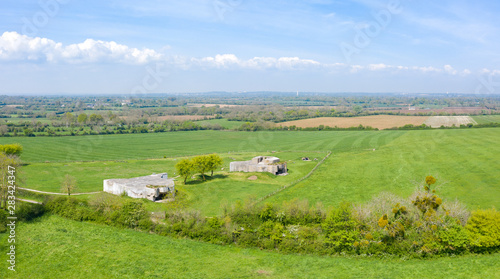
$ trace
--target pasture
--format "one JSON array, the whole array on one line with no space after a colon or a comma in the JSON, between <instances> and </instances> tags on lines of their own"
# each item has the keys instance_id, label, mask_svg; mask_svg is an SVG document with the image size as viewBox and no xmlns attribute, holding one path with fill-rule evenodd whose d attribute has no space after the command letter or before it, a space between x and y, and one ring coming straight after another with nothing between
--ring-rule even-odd
<instances>
[{"instance_id":1,"label":"pasture","mask_svg":"<svg viewBox=\"0 0 500 279\"><path fill-rule=\"evenodd\" d=\"M61 179L68 172L76 177L84 193L102 189L102 179L139 176L164 171L175 174L174 165L179 156L216 152L224 156L226 169L231 159L246 160L257 154L270 155L273 150L283 159L298 162L289 164L290 176L268 178L264 173L255 182L233 173L218 172L216 178L204 183L193 182L179 188L185 190L188 200L186 204L202 211L206 214L217 214L222 200L232 201L244 199L250 196L260 198L305 175L318 161L304 163L297 159L303 156L323 158L327 150L334 152L331 157L308 179L271 197L269 201L281 201L295 198L306 199L312 204L319 202L329 205L335 205L344 200L352 202L365 202L382 192L391 192L404 197L409 196L426 175L432 175L438 178L439 192L446 199L458 199L472 208L500 207L500 178L499 167L500 148L497 143L500 133L500 129L485 129L401 131L382 131L248 132L206 131L147 134L44 138L4 138L10 142L19 142L26 148L21 158L28 163L23 169L26 187L49 191L58 191ZM283 152L287 150L300 150L293 152Z\"/></svg>"},{"instance_id":2,"label":"pasture","mask_svg":"<svg viewBox=\"0 0 500 279\"><path fill-rule=\"evenodd\" d=\"M223 154L224 164L221 170L215 173L213 178L209 177L205 183L201 178L189 179L186 185L182 184L183 179L177 178L177 189L184 194L180 197L183 206L198 210L207 215L219 215L221 202L233 203L239 200L241 201L249 196L260 197L267 195L283 185L290 183L306 175L318 163L314 161L303 162L300 157L322 158L327 154L313 152L305 153L283 152L267 154L262 153L258 155L271 155L280 157L283 161L287 161L289 165L293 165L287 176L275 176L268 173L259 173L256 180L251 181L247 178L255 174L247 173L228 173L229 163L235 160L248 160L258 154L252 153L243 153ZM78 192L91 192L102 191L104 179L117 178L129 178L157 173L166 172L172 177L176 176L175 165L180 158L114 161L78 162L52 163L34 163L24 167L24 176L27 188L48 192L60 192L60 186L66 174L74 176L78 185ZM159 204L153 205L152 201L148 208L155 209L168 208L168 204ZM87 199L88 195L81 198Z\"/></svg>"},{"instance_id":3,"label":"pasture","mask_svg":"<svg viewBox=\"0 0 500 279\"><path fill-rule=\"evenodd\" d=\"M498 123L500 123L500 115L480 115L476 116L470 116L479 124Z\"/></svg>"},{"instance_id":4,"label":"pasture","mask_svg":"<svg viewBox=\"0 0 500 279\"><path fill-rule=\"evenodd\" d=\"M254 249L249 249L232 246L221 246L182 239L174 239L152 234L89 223L72 221L56 216L47 216L35 222L23 223L17 228L16 251L16 273L9 271L6 267L7 253L0 253L0 260L3 264L0 273L0 278L171 278L355 278L365 278L369 277L382 278L435 278L438 273L441 278L498 278L500 274L498 268L500 254L484 255L469 255L451 258L447 257L428 260L389 258L384 259L357 257L339 257L304 255L286 255ZM0 234L0 247L3 252L7 249L7 234Z\"/></svg>"},{"instance_id":5,"label":"pasture","mask_svg":"<svg viewBox=\"0 0 500 279\"><path fill-rule=\"evenodd\" d=\"M209 120L200 120L196 122L198 124L202 126L207 125L213 125L217 124L226 129L232 130L236 130L243 124L247 122L239 121L230 121L226 119L211 119Z\"/></svg>"}]
</instances>

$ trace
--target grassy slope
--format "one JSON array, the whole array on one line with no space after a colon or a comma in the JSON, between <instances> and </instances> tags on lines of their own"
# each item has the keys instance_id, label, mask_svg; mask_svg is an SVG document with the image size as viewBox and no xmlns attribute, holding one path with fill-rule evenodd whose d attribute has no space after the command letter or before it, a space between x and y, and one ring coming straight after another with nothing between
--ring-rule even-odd
<instances>
[{"instance_id":1,"label":"grassy slope","mask_svg":"<svg viewBox=\"0 0 500 279\"><path fill-rule=\"evenodd\" d=\"M67 220L59 217L51 216L34 223L23 224L18 228L16 258L16 274L7 270L6 253L0 253L0 278L170 278L326 278L498 278L500 274L498 267L500 254L446 258L439 258L431 260L412 260L360 258L326 257L303 255L285 255L253 249L245 249L229 246L218 246L186 240L180 240L128 230ZM0 246L2 251L6 251L6 234L0 236Z\"/></svg>"},{"instance_id":2,"label":"grassy slope","mask_svg":"<svg viewBox=\"0 0 500 279\"><path fill-rule=\"evenodd\" d=\"M343 200L354 202L362 202L368 200L374 195L386 191L405 196L409 195L415 189L415 185L422 181L428 175L434 175L441 185L439 193L450 199L458 199L474 208L494 206L500 208L500 159L500 147L497 143L500 133L500 129L473 129L469 130L442 130L410 131L386 145L374 150L358 150L336 153L326 161L310 179L291 188L270 199L272 201L288 200L297 197L307 198L311 202L321 201L327 205L336 204ZM374 139L367 138L360 140L365 141Z\"/></svg>"}]
</instances>

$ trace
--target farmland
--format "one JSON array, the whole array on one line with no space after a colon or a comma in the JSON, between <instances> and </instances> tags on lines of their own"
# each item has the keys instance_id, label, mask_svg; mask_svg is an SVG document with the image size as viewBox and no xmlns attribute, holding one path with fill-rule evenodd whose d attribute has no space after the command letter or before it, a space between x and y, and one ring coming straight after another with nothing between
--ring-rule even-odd
<instances>
[{"instance_id":1,"label":"farmland","mask_svg":"<svg viewBox=\"0 0 500 279\"><path fill-rule=\"evenodd\" d=\"M498 278L500 275L498 270L499 254L485 255L470 255L451 258L447 257L428 260L406 260L395 258L382 259L358 257L358 258L303 255L286 255L258 250L208 244L182 239L173 239L151 234L82 222L71 221L60 217L50 216L36 222L22 224L18 230L18 261L16 274L11 273L5 268L0 269L0 278L87 278L99 276L99 278L259 278L359 278L363 277L390 278L433 278L438 274L444 278ZM1 251L6 249L6 235L0 235ZM6 254L1 252L0 261L5 262Z\"/></svg>"},{"instance_id":2,"label":"farmland","mask_svg":"<svg viewBox=\"0 0 500 279\"><path fill-rule=\"evenodd\" d=\"M478 129L354 131L282 131L244 132L208 131L73 137L3 138L1 144L20 142L24 147L22 158L25 164L20 170L25 187L58 192L62 177L66 174L76 176L82 193L102 190L102 179L131 177L166 171L171 177L175 177L174 163L186 156L216 152L224 158L223 170L216 171L213 177L204 182L198 177L188 180L186 186L176 181L179 194L175 203L156 203L145 200L141 202L148 211L197 210L203 216L216 216L221 214L221 205L253 198L262 198L306 175L331 150L332 154L308 179L276 193L263 201L278 204L298 198L312 204L321 203L328 208L346 200L355 204L365 203L384 192L391 192L406 199L427 174L438 178L437 190L444 203L458 199L470 209L500 207L498 160L500 149L496 143L500 130L495 128ZM496 266L499 255L471 255L439 258L428 260L392 258L303 255L290 255L244 248L232 244L221 246L184 239L178 239L125 229L89 223L72 221L52 215L31 223L22 223L19 228L18 271L13 278L39 277L42 268L47 278L63 277L82 278L97 274L104 278L130 278L162 276L173 273L175 278L261 277L282 278L297 276L306 278L353 277L414 277L417 272L420 277L432 277L437 273L454 278L487 278L499 276ZM229 162L236 160L247 160L256 155L275 155L288 162L289 176L275 176L265 173L227 173ZM75 196L81 200L95 201L95 195ZM4 250L6 234L1 234L0 238ZM116 197L125 201L133 200L128 197ZM309 157L313 161L302 161L301 157ZM256 176L257 180L249 180L249 176Z\"/></svg>"},{"instance_id":3,"label":"farmland","mask_svg":"<svg viewBox=\"0 0 500 279\"><path fill-rule=\"evenodd\" d=\"M432 116L427 119L424 123L429 126L433 128L437 128L442 126L449 127L455 126L458 127L461 125L466 125L470 123L475 124L477 124L474 119L469 116Z\"/></svg>"},{"instance_id":4,"label":"farmland","mask_svg":"<svg viewBox=\"0 0 500 279\"><path fill-rule=\"evenodd\" d=\"M320 125L332 127L345 128L356 127L360 125L372 127L372 128L385 129L399 127L409 124L416 126L424 124L433 128L438 128L442 126L447 127L466 125L470 123L475 124L479 124L475 120L476 118L480 120L480 124L500 121L495 115L489 116L478 116L474 117L466 116L404 116L382 115L371 115L373 116L350 117L327 117L313 118L279 123L278 126L295 126L303 128L312 128L320 126Z\"/></svg>"},{"instance_id":5,"label":"farmland","mask_svg":"<svg viewBox=\"0 0 500 279\"><path fill-rule=\"evenodd\" d=\"M385 129L395 127L399 127L409 124L416 126L423 124L429 117L424 116L401 116L379 115L375 115L373 116L351 117L327 117L315 118L279 123L280 126L291 126L293 125L304 128L311 127L317 127L320 125L343 128L356 127L360 125L374 127L372 128Z\"/></svg>"},{"instance_id":6,"label":"farmland","mask_svg":"<svg viewBox=\"0 0 500 279\"><path fill-rule=\"evenodd\" d=\"M496 123L500 123L500 115L480 115L478 116L472 116L473 119L479 124Z\"/></svg>"},{"instance_id":7,"label":"farmland","mask_svg":"<svg viewBox=\"0 0 500 279\"><path fill-rule=\"evenodd\" d=\"M257 154L271 155L270 151L277 151L276 155L289 162L290 176L270 178L262 173L256 181L221 171L219 178L204 183L182 186L189 196L187 204L192 205L208 214L217 214L221 198L229 201L240 200L252 195L258 198L266 195L286 184L305 175L318 161L302 162L300 157L323 158L328 149L334 153L309 179L272 197L269 201L281 201L295 198L308 199L311 203L322 202L327 205L335 205L344 200L354 202L367 201L382 192L390 192L407 197L414 189L416 183L429 174L436 176L442 185L439 191L448 199L458 198L472 208L500 206L498 160L500 149L496 143L500 129L468 129L464 130L385 131L260 132L256 133L242 132L224 132L206 131L153 134L44 138L7 138L8 142L19 142L26 148L22 158L27 164L23 169L27 187L41 190L57 192L64 174L72 174L78 179L82 193L102 190L102 180L108 178L124 178L164 171L175 174L174 165L179 156L217 152L223 155L226 171L230 160L246 160ZM305 150L285 153L288 150ZM52 145L59 148L45 148Z\"/></svg>"}]
</instances>

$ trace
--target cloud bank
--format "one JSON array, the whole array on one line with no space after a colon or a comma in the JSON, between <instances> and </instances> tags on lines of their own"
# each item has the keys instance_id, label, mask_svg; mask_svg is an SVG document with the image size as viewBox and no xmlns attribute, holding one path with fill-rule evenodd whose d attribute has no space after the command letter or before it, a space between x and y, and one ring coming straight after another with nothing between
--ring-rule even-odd
<instances>
[{"instance_id":1,"label":"cloud bank","mask_svg":"<svg viewBox=\"0 0 500 279\"><path fill-rule=\"evenodd\" d=\"M35 37L35 38L13 32L4 32L0 38L0 60L22 60L46 62L59 63L85 63L108 62L131 64L142 64L161 59L163 55L151 49L141 49L133 48L111 41L108 42L99 40L87 39L81 43L64 46L62 44L46 38Z\"/></svg>"},{"instance_id":2,"label":"cloud bank","mask_svg":"<svg viewBox=\"0 0 500 279\"><path fill-rule=\"evenodd\" d=\"M202 69L239 69L262 70L272 69L281 70L316 70L334 72L345 72L354 74L360 72L375 72L386 71L391 73L404 72L419 72L425 74L439 73L441 74L466 76L473 73L468 69L458 70L449 65L445 65L441 67L427 66L412 66L388 65L383 63L364 65L351 65L343 63L328 64L309 59L304 59L297 57L254 57L250 59L242 59L233 54L219 54L200 58L172 56L168 57L164 54L152 49L145 48L141 49L131 47L111 41L106 41L87 39L84 42L65 46L61 43L47 38L31 37L14 32L4 32L0 38L0 60L7 61L17 61L77 64L85 63L90 64L108 63L140 65L155 62L166 62L176 67L187 70L195 68ZM500 71L484 69L480 73L497 75Z\"/></svg>"}]
</instances>

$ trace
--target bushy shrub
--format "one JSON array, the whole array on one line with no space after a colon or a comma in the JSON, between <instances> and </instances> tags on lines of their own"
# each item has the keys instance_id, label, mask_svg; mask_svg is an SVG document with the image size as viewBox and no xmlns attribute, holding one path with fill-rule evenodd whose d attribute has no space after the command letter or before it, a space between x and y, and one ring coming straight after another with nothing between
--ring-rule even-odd
<instances>
[{"instance_id":1,"label":"bushy shrub","mask_svg":"<svg viewBox=\"0 0 500 279\"><path fill-rule=\"evenodd\" d=\"M339 252L349 250L352 248L358 237L359 232L356 229L356 223L351 214L351 208L350 204L346 203L342 203L338 208L330 211L327 216L325 220L322 224L322 227L326 237L325 242L327 244L335 250Z\"/></svg>"},{"instance_id":2,"label":"bushy shrub","mask_svg":"<svg viewBox=\"0 0 500 279\"><path fill-rule=\"evenodd\" d=\"M6 227L7 221L7 212L5 210L1 209L0 210L0 233L7 231L7 225Z\"/></svg>"},{"instance_id":3,"label":"bushy shrub","mask_svg":"<svg viewBox=\"0 0 500 279\"><path fill-rule=\"evenodd\" d=\"M45 207L40 204L22 203L17 207L16 214L16 215L19 220L30 221L37 218L42 216L45 212Z\"/></svg>"},{"instance_id":4,"label":"bushy shrub","mask_svg":"<svg viewBox=\"0 0 500 279\"><path fill-rule=\"evenodd\" d=\"M471 248L476 251L480 251L495 250L500 248L500 212L493 209L488 210L479 210L473 211L469 220L467 223L466 227L470 242Z\"/></svg>"},{"instance_id":5,"label":"bushy shrub","mask_svg":"<svg viewBox=\"0 0 500 279\"><path fill-rule=\"evenodd\" d=\"M442 251L446 253L457 254L464 252L467 248L469 242L467 232L465 228L457 224L450 227L448 227L442 230L439 230L436 234Z\"/></svg>"}]
</instances>

